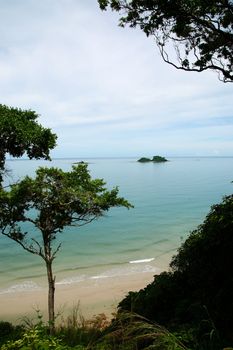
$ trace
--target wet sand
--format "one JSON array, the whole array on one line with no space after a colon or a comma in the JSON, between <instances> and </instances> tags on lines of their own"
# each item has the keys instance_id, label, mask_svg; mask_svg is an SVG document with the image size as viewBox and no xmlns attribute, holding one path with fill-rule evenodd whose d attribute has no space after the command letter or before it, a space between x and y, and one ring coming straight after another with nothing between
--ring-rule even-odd
<instances>
[{"instance_id":1,"label":"wet sand","mask_svg":"<svg viewBox=\"0 0 233 350\"><path fill-rule=\"evenodd\" d=\"M145 272L147 273L136 274L128 276L116 277L112 277L85 281L70 285L56 285L55 303L56 313L59 312L65 317L72 309L76 305L80 304L80 311L85 318L90 318L95 315L102 313L106 314L107 317L111 318L111 316L116 310L119 301L126 296L129 291L136 291L144 287L153 280L154 272ZM40 290L10 293L0 295L0 320L10 321L14 323L19 323L23 317L36 318L36 310L40 310L46 321L47 315L47 289L45 288Z\"/></svg>"}]
</instances>

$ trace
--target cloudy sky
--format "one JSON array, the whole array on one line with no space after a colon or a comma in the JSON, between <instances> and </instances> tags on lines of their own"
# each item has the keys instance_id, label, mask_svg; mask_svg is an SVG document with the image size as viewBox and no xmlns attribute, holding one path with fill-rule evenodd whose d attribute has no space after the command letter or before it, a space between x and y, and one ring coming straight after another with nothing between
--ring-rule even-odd
<instances>
[{"instance_id":1,"label":"cloudy sky","mask_svg":"<svg viewBox=\"0 0 233 350\"><path fill-rule=\"evenodd\" d=\"M233 155L233 84L226 84L219 82L216 73L206 72L201 74L178 71L163 62L153 41L138 30L120 28L117 24L118 15L110 12L101 12L96 0L0 0L1 11L0 34L0 103L22 108L35 110L40 116L39 123L51 128L58 136L58 146L53 152L53 157L149 156L157 154L168 156Z\"/></svg>"}]
</instances>

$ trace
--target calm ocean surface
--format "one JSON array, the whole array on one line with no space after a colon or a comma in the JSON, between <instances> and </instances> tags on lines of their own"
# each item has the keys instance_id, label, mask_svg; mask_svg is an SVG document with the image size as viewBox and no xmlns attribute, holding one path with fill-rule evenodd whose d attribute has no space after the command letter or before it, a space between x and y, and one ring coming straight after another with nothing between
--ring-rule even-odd
<instances>
[{"instance_id":1,"label":"calm ocean surface","mask_svg":"<svg viewBox=\"0 0 233 350\"><path fill-rule=\"evenodd\" d=\"M122 208L112 209L102 218L86 226L79 228L66 229L58 238L62 243L61 250L54 262L57 285L73 284L90 279L98 279L124 275L128 275L150 271L156 273L168 267L169 261L189 232L198 226L210 210L210 206L221 201L222 197L233 192L233 158L201 158L192 158L169 158L170 162L159 164L148 163L144 164L138 163L135 158L113 159L82 159L88 161L92 177L104 178L108 188L119 186L121 195L130 201L136 208L129 210ZM29 254L14 242L0 235L0 294L28 291L45 287L47 282L43 262L40 257ZM12 169L13 181L26 174L32 175L38 166L55 166L69 171L73 163L81 159L58 159L51 162L39 161L19 160L7 161L7 167Z\"/></svg>"}]
</instances>

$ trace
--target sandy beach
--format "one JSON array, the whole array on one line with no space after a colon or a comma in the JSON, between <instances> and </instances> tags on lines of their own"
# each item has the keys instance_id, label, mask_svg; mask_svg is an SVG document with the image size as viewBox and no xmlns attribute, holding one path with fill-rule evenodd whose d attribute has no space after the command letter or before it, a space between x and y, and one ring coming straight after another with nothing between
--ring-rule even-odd
<instances>
[{"instance_id":1,"label":"sandy beach","mask_svg":"<svg viewBox=\"0 0 233 350\"><path fill-rule=\"evenodd\" d=\"M145 272L147 273L136 274L128 276L105 278L85 281L70 285L57 285L55 298L56 304L56 312L61 312L63 316L67 315L74 306L80 304L80 311L85 318L90 318L94 315L102 313L106 314L107 317L111 318L111 314L115 312L118 302L130 291L136 291L144 287L153 280L153 272ZM0 312L0 320L10 321L14 323L19 323L22 318L26 316L30 318L36 318L36 310L40 310L46 320L47 315L47 290L45 287L44 289L32 291L9 293L0 295L0 303L1 307Z\"/></svg>"}]
</instances>

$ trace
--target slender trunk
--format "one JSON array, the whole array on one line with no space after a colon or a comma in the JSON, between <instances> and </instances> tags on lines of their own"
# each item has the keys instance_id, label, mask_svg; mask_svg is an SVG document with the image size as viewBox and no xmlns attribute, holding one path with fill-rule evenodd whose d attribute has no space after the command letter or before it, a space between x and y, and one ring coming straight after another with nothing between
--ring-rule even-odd
<instances>
[{"instance_id":1,"label":"slender trunk","mask_svg":"<svg viewBox=\"0 0 233 350\"><path fill-rule=\"evenodd\" d=\"M2 187L3 177L3 176L5 169L5 152L1 151L0 152L0 187Z\"/></svg>"},{"instance_id":2,"label":"slender trunk","mask_svg":"<svg viewBox=\"0 0 233 350\"><path fill-rule=\"evenodd\" d=\"M46 261L47 274L48 280L48 306L49 324L49 328L51 336L54 333L55 321L54 302L55 288L55 277L53 276L52 267L52 261Z\"/></svg>"}]
</instances>

